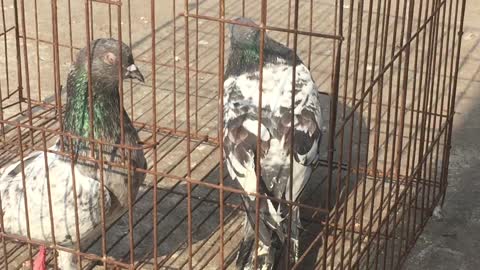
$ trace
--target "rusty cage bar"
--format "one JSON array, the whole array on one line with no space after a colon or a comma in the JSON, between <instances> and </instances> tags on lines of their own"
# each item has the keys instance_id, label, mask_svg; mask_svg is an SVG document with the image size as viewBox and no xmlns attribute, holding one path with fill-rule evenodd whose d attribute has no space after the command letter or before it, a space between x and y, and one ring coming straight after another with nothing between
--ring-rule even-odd
<instances>
[{"instance_id":1,"label":"rusty cage bar","mask_svg":"<svg viewBox=\"0 0 480 270\"><path fill-rule=\"evenodd\" d=\"M43 153L49 205L44 208L50 217L51 242L31 237L30 232L37 224L26 211L26 231L24 235L11 234L5 230L8 221L1 219L1 269L16 269L26 262L32 263L41 244L48 249L47 263L57 270L59 251L73 254L78 268L89 269L100 266L124 269L234 269L246 210L240 196L249 195L256 199L256 224L260 217L260 203L268 200L287 207L286 251L291 251L292 208L300 208L302 222L300 256L295 263L287 255L282 265L287 269L400 269L436 206L442 204L446 189L466 0L260 0L186 0L182 1L168 0L1 0L0 61L0 178L9 164L19 162L23 199L21 205L27 209L35 194L27 192L26 169L29 163L25 158L36 150ZM234 20L238 16L249 17L256 23L260 34L258 101L263 103L264 37L268 36L289 47L307 66L319 90L323 121L319 163L298 200L274 197L260 191L262 159L255 159L257 192L247 192L229 177L224 160L224 74L230 48L229 25L242 24ZM126 80L118 85L120 111L125 109L140 137L139 147L128 145L124 127L130 123L121 116L119 140L114 143L95 138L93 127L86 136L78 136L65 131L63 123L67 94L65 90L69 68L81 48L91 49L96 38L113 38L131 47L135 62L145 76L145 82ZM54 178L49 174L47 152L70 161L77 226L71 236L79 240L69 247L58 243L50 187ZM81 162L97 168L96 180L100 183L101 222L92 238L82 239L78 217L76 181L82 181L74 162ZM107 211L104 190L108 176L104 175L105 167L125 170L129 205L113 216ZM89 125L94 127L94 70L90 53L87 62ZM139 149L144 151L148 168L132 167L132 160ZM102 153L112 147L119 150L121 161L105 160ZM137 194L131 188L136 173L145 173L146 177ZM78 140L89 147L89 155L78 155L72 146ZM261 138L257 136L256 154L261 155ZM290 155L290 174L293 179L294 155ZM255 247L259 246L259 224L256 228ZM292 69L292 88L296 87L296 71ZM48 148L59 139L60 149ZM262 108L257 110L258 119L262 119ZM118 79L126 76L119 68ZM260 135L262 121L255 128ZM118 53L119 62L127 61ZM296 121L291 113L290 124ZM289 131L293 143L294 131ZM291 108L296 106L292 97Z\"/></svg>"}]
</instances>

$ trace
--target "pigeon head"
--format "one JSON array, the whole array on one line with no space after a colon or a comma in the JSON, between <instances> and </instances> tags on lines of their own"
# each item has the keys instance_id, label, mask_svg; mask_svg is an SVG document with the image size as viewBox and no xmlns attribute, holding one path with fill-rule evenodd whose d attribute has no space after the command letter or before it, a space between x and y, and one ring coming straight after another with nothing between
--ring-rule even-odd
<instances>
[{"instance_id":1,"label":"pigeon head","mask_svg":"<svg viewBox=\"0 0 480 270\"><path fill-rule=\"evenodd\" d=\"M243 24L244 25L234 24L230 24L230 32L231 46L239 48L247 48L253 46L258 46L259 38L259 32L258 25L250 19L242 17L234 19L234 22ZM252 26L245 26L250 25Z\"/></svg>"},{"instance_id":2,"label":"pigeon head","mask_svg":"<svg viewBox=\"0 0 480 270\"><path fill-rule=\"evenodd\" d=\"M234 75L238 76L246 72L253 72L258 71L259 67L261 51L262 52L260 44L261 38L259 26L249 18L239 17L232 21L236 24L230 24L229 28L230 40L230 52L227 65L225 72L225 78ZM295 56L297 65L302 61L287 47L265 34L264 36L263 51L263 58L264 64L276 64L280 63L291 65Z\"/></svg>"},{"instance_id":3,"label":"pigeon head","mask_svg":"<svg viewBox=\"0 0 480 270\"><path fill-rule=\"evenodd\" d=\"M144 77L134 62L133 56L130 48L125 44L120 45L118 40L101 38L94 40L91 44L91 72L93 81L98 82L118 84L119 80L119 70L120 68L124 79L129 78L138 80L144 83ZM87 70L87 65L88 61L86 53L86 47L79 52L79 53L75 62L75 69L84 68Z\"/></svg>"},{"instance_id":4,"label":"pigeon head","mask_svg":"<svg viewBox=\"0 0 480 270\"><path fill-rule=\"evenodd\" d=\"M143 82L144 78L142 74L134 62L131 50L127 45L114 39L99 38L91 42L90 47L91 80L92 84L93 100L93 129L95 138L101 138L108 141L116 141L120 133L120 122L119 118L120 95L118 86L122 83L119 79L119 73L122 75L123 79L128 78L136 79ZM90 114L88 83L88 58L87 49L83 48L78 54L76 59L69 74L68 74L66 87L67 93L67 101L64 122L65 131L70 132L78 136L88 137L91 130L89 114ZM76 152L84 151L85 143L81 141L75 141ZM68 140L64 142L68 145Z\"/></svg>"}]
</instances>

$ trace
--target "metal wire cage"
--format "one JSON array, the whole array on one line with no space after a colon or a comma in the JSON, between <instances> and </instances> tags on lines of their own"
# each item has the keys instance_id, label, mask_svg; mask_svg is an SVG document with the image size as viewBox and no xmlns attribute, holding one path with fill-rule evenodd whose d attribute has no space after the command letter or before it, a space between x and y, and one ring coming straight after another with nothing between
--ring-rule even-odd
<instances>
[{"instance_id":1,"label":"metal wire cage","mask_svg":"<svg viewBox=\"0 0 480 270\"><path fill-rule=\"evenodd\" d=\"M222 148L223 103L223 79L229 46L227 26L238 16L250 17L257 22L261 31L289 47L304 61L321 91L325 133L322 140L322 160L298 201L283 200L258 193L252 194L259 200L274 200L282 204L299 207L302 215L301 256L296 264L283 264L289 269L399 269L436 206L442 203L446 190L457 80L466 0L349 0L269 1L231 0L216 1L206 0L165 1L129 0L1 0L0 59L0 168L21 160L33 151L47 151L59 136L79 139L64 131L61 125L66 97L62 84L78 50L98 37L112 37L128 44L146 79L144 83L125 81L119 88L122 104L138 130L149 165L145 182L136 197L130 196L129 207L110 223L102 222L95 240L67 247L5 232L2 225L1 269L16 269L26 260L32 260L39 245L46 245L49 250L49 264L56 265L56 250L70 251L78 257L78 267L85 269L102 266L130 269L232 269L242 234L243 206L239 195L246 194L228 175L224 167ZM128 162L113 164L92 155L83 159L99 166L117 166L132 171ZM106 143L90 138L83 138L90 146L100 147ZM116 146L128 156L132 149L121 143ZM56 153L73 159L73 153L66 150Z\"/></svg>"}]
</instances>

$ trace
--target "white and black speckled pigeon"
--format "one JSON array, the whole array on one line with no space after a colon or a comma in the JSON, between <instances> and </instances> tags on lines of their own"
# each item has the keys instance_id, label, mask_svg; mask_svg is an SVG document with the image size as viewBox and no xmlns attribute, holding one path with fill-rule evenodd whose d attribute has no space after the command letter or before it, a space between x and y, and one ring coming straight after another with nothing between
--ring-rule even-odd
<instances>
[{"instance_id":1,"label":"white and black speckled pigeon","mask_svg":"<svg viewBox=\"0 0 480 270\"><path fill-rule=\"evenodd\" d=\"M293 51L265 35L263 77L261 134L258 134L259 87L260 31L254 27L231 25L231 49L225 74L224 89L224 150L228 171L231 177L239 182L243 189L249 192L256 192L257 177L255 167L256 159L260 158L261 168L260 192L265 195L283 199L291 199L296 200L310 177L313 168L319 159L319 149L322 121L318 91L308 69ZM280 258L287 236L287 220L288 207L271 200L261 200L259 231L258 269L277 269ZM243 200L247 209L245 225L245 233L237 258L237 267L241 269L254 269L255 245L255 196L244 196ZM293 249L292 262L298 259L299 230L300 222L299 209L294 206L292 216L293 220L291 237ZM294 110L291 109L292 87L293 57L296 57L295 100ZM290 154L293 154L293 193L290 194ZM291 152L291 120L294 113L293 140L293 152ZM255 25L250 19L240 18L236 22ZM257 140L260 136L260 157L257 156Z\"/></svg>"},{"instance_id":2,"label":"white and black speckled pigeon","mask_svg":"<svg viewBox=\"0 0 480 270\"><path fill-rule=\"evenodd\" d=\"M70 247L79 240L76 235L75 210L71 161L69 158L49 152L45 155L44 151L35 152L24 158L25 165L23 170L20 161L8 167L0 174L0 192L2 205L4 228L7 233L27 236L27 232L22 177L24 176L27 196L30 234L32 238L47 241L52 241L45 161L47 162L51 193L55 239L59 244ZM131 165L133 169L147 167L143 151L140 147L138 134L125 110L120 108L119 83L118 75L120 66L125 78L133 78L143 81L143 76L134 63L130 48L124 43L120 51L119 41L112 39L97 39L91 43L93 107L93 129L95 138L114 144L120 144L120 116L123 116L125 141L127 145L139 147L131 153ZM79 234L82 240L90 236L102 221L101 217L100 166L85 162L79 157L89 155L90 147L83 141L73 140L73 145L69 145L69 139L64 138L65 151L74 151L76 155L74 170L77 197ZM90 130L88 98L87 53L86 49L81 49L67 79L67 96L66 111L63 124L66 132L88 138ZM128 173L126 169L104 165L104 182L105 208L107 221L123 210L128 206ZM120 149L112 146L103 146L103 160L117 163L122 162ZM59 267L63 270L76 269L75 257L71 253L59 252ZM131 173L132 191L133 199L145 177L144 173L135 171ZM60 138L50 150L60 151ZM97 145L94 150L97 159L99 159L100 150ZM122 53L122 63L119 63L118 53ZM123 156L126 162L128 155Z\"/></svg>"}]
</instances>

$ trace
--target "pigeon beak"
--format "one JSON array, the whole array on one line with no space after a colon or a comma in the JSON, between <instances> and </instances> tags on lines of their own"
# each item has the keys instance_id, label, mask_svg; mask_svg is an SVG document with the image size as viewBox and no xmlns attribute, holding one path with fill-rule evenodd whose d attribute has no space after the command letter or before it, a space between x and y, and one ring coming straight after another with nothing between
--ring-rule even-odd
<instances>
[{"instance_id":1,"label":"pigeon beak","mask_svg":"<svg viewBox=\"0 0 480 270\"><path fill-rule=\"evenodd\" d=\"M136 79L143 83L144 81L144 77L135 64L133 64L127 67L127 71L125 75L125 78Z\"/></svg>"}]
</instances>

